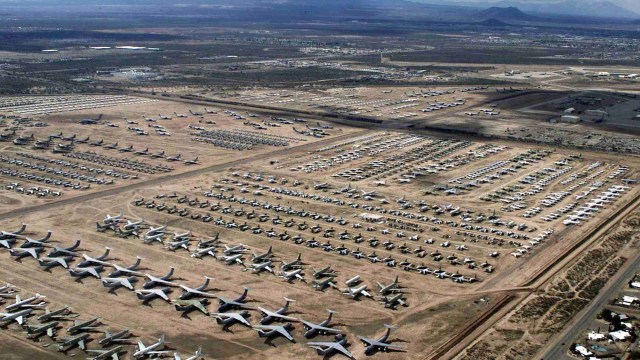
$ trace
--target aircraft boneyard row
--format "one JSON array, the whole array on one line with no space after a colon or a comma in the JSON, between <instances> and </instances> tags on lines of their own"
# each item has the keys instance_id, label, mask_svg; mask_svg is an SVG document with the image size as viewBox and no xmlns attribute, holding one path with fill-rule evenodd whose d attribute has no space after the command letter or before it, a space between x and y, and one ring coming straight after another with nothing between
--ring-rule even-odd
<instances>
[{"instance_id":1,"label":"aircraft boneyard row","mask_svg":"<svg viewBox=\"0 0 640 360\"><path fill-rule=\"evenodd\" d=\"M79 279L95 277L112 293L124 288L134 293L143 304L161 299L170 304L183 315L196 311L211 317L225 329L236 324L254 328L260 337L268 339L281 336L293 342L294 324L301 324L304 338L311 339L319 335L335 335L335 341L308 342L307 346L316 350L319 355L339 353L352 358L345 333L331 324L335 311L329 310L328 318L317 323L290 316L290 307L296 300L286 298L283 307L273 310L265 306L253 307L247 303L250 289L246 287L241 295L235 298L228 298L216 295L208 290L212 278L205 276L203 284L193 287L174 281L175 268L171 267L166 275L156 276L149 272L141 272L142 258L138 256L132 265L119 265L110 260L111 248L106 248L103 254L95 257L79 251L81 240L68 247L54 246L51 242L51 231L37 240L23 235L27 225L23 225L17 230L0 232L0 245L5 248L16 258L33 257L46 272L58 267L66 268L71 276ZM57 330L63 327L61 323L78 317L66 307L51 312L40 294L22 300L10 284L0 288L0 304L7 298L15 298L15 303L5 306L6 313L0 313L0 324L15 322L26 329L30 337L37 338L46 335L59 342L58 350L67 352L76 347L88 353L92 359L116 358L127 351L126 346L132 335L128 329L112 333L105 331L102 339L92 339L92 333L101 326L101 319L76 320L66 330L68 337L57 337ZM238 258L250 250L242 244L233 246L221 244L217 236L212 239L200 239L191 255L209 251L212 256L228 264L244 263ZM113 216L107 215L102 224L98 224L98 231L112 230L121 234L132 229L139 231L144 230L145 240L167 232L167 226L145 226L144 221L130 221L120 214ZM392 327L386 324L386 333L378 339L357 336L366 347L365 354L372 354L378 351L403 351L404 347L388 342ZM402 289L397 278L390 284L377 284L382 301L387 306L405 305ZM133 358L162 357L171 351L163 349L165 341L162 335L157 342L145 346L140 340L133 352ZM243 270L258 273L262 271L272 271L274 253L270 247L265 253L251 254L251 263ZM304 263L300 256L292 261L282 263L279 276L286 281L301 280ZM357 286L361 281L358 275L346 281L347 288L342 292L351 298L372 297L365 285ZM164 245L167 250L174 251L181 249L188 251L193 235L189 232L172 234L171 241ZM329 267L313 271L313 287L318 286L327 279L333 280L337 273ZM27 319L38 309L46 308L46 312L38 317L39 323L28 323ZM96 340L104 349L88 349L86 344ZM215 312L210 312L208 306L215 297L218 303ZM198 359L203 355L200 349L189 359ZM175 289L181 291L177 298L169 298ZM248 320L256 312L261 318L252 321ZM160 236L150 242L164 242ZM222 248L220 254L216 254L218 247ZM174 357L179 360L179 355L175 352Z\"/></svg>"}]
</instances>

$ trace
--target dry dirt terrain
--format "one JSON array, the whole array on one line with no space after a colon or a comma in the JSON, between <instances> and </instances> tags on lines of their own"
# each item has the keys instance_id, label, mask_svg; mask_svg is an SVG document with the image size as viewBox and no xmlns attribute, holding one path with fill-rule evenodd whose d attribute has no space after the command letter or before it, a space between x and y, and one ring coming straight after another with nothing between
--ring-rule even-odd
<instances>
[{"instance_id":1,"label":"dry dirt terrain","mask_svg":"<svg viewBox=\"0 0 640 360\"><path fill-rule=\"evenodd\" d=\"M284 305L284 297L294 299L288 315L316 323L326 319L328 309L338 311L331 325L344 331L354 358L365 358L364 347L356 336L379 337L384 333L383 323L396 326L389 340L405 349L387 353L377 352L372 358L405 359L443 358L454 345L462 344L480 320L494 315L508 298L533 294L538 283L607 219L615 218L637 200L640 188L624 179L638 178L637 158L503 140L490 141L453 139L413 132L361 129L307 117L303 120L221 107L208 108L175 101L144 98L145 102L55 112L45 100L42 115L9 106L0 108L4 123L0 170L0 230L11 231L28 224L13 248L20 248L23 236L38 240L49 230L53 233L40 258L55 247L67 247L81 240L77 253L97 257L110 247L101 277L105 279L115 263L126 267L142 257L139 273L160 276L175 267L174 282L196 288L209 275L210 313L217 312L218 297L235 298L248 286L249 322L260 323L260 307L275 310ZM148 344L165 334L169 353L192 354L200 345L206 358L261 359L278 357L319 358L306 341L333 341L329 335L306 340L301 322L292 321L294 342L278 337L264 340L252 329L238 324L225 328L199 310L183 313L159 298L145 304L124 287L112 292L93 276L77 279L59 265L46 272L31 255L18 259L7 250L0 251L0 283L12 283L24 298L40 292L53 310L67 305L83 320L98 316L102 325L90 332L89 349L101 349L102 331L129 328L134 336L122 358L131 359L138 339ZM0 330L3 358L65 358L46 336L31 341L15 322ZM124 237L112 230L96 231L108 215L122 214L116 227L123 230L128 221L144 220L136 235ZM389 284L398 276L403 303L386 306L378 284ZM281 266L301 254L304 281L281 278ZM371 295L353 299L343 293L347 281L358 274ZM337 272L331 287L314 289L314 272L328 266ZM273 248L272 273L252 269L252 255L266 252ZM242 264L221 261L226 248L243 244L247 249ZM212 256L194 257L200 239L220 238ZM150 228L167 225L162 242L144 240ZM175 235L188 232L188 248L168 249ZM594 197L613 192L591 212L578 212ZM467 106L481 106L478 95L470 95ZM399 94L376 93L371 102ZM379 111L392 113L399 104L382 106ZM49 138L52 142L38 150L33 145ZM76 347L65 354L87 357ZM168 298L177 299L182 290L174 288ZM59 339L66 336L67 321L58 332ZM93 125L80 125L86 118L97 119ZM37 324L36 316L30 316L26 323ZM133 286L142 290L142 276ZM269 93L258 97L271 102ZM70 268L82 262L74 258Z\"/></svg>"}]
</instances>

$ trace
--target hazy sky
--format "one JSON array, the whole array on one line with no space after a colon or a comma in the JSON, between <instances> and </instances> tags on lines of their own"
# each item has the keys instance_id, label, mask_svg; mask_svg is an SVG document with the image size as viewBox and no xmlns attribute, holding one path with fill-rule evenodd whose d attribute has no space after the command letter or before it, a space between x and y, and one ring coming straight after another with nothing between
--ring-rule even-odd
<instances>
[{"instance_id":1,"label":"hazy sky","mask_svg":"<svg viewBox=\"0 0 640 360\"><path fill-rule=\"evenodd\" d=\"M610 2L634 11L640 13L640 0L574 0L579 3L585 2L585 5L594 1L610 1ZM446 0L446 2L451 3L459 2L464 3L473 3L475 2L483 4L487 4L503 2L506 0ZM513 2L540 3L550 3L559 2L563 0L513 0ZM432 0L413 0L413 1L429 3L436 3ZM509 3L509 0L505 1Z\"/></svg>"}]
</instances>

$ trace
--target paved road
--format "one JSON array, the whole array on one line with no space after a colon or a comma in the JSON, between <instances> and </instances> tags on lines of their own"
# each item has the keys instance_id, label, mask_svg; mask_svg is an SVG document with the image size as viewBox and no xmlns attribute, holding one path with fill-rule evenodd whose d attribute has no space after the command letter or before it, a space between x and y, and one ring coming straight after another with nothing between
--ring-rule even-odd
<instances>
[{"instance_id":1,"label":"paved road","mask_svg":"<svg viewBox=\"0 0 640 360\"><path fill-rule=\"evenodd\" d=\"M552 360L569 358L566 354L571 344L582 331L587 328L601 310L605 304L609 302L637 271L640 265L640 254L637 254L634 258L630 259L621 270L612 278L607 283L597 296L588 306L575 316L572 320L559 335L553 337L553 340L538 354L542 354L537 359L544 360Z\"/></svg>"},{"instance_id":2,"label":"paved road","mask_svg":"<svg viewBox=\"0 0 640 360\"><path fill-rule=\"evenodd\" d=\"M8 212L0 214L0 221L28 215L37 212L53 209L72 204L89 201L109 196L120 194L125 192L169 182L174 182L181 179L185 179L210 172L219 171L231 167L242 165L256 161L263 160L274 159L298 150L304 147L311 147L315 148L347 138L361 135L367 130L337 136L309 144L303 144L250 157L219 164L209 166L175 174L170 174L118 187L111 188L83 195L67 198L53 202L12 210Z\"/></svg>"}]
</instances>

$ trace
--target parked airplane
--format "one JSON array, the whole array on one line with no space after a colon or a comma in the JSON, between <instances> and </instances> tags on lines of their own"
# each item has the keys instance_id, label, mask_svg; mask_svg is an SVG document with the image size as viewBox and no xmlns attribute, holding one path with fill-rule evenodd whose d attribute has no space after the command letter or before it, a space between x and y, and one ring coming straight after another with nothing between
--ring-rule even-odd
<instances>
[{"instance_id":1,"label":"parked airplane","mask_svg":"<svg viewBox=\"0 0 640 360\"><path fill-rule=\"evenodd\" d=\"M332 310L327 310L329 314L328 318L318 324L315 324L304 320L300 320L302 323L305 330L304 336L307 338L312 338L317 335L338 334L343 333L340 330L329 327L333 314L338 313Z\"/></svg>"},{"instance_id":2,"label":"parked airplane","mask_svg":"<svg viewBox=\"0 0 640 360\"><path fill-rule=\"evenodd\" d=\"M385 334L376 340L360 336L357 337L363 342L366 347L365 352L366 355L371 355L378 351L382 351L397 350L401 351L405 349L405 347L391 344L387 342L391 332L394 327L390 325L384 324L384 326L387 330Z\"/></svg>"},{"instance_id":3,"label":"parked airplane","mask_svg":"<svg viewBox=\"0 0 640 360\"><path fill-rule=\"evenodd\" d=\"M92 349L88 349L86 350L88 354L97 354L94 356L87 359L94 360L105 360L109 359L114 360L119 360L119 354L126 351L124 345L119 345L108 350Z\"/></svg>"},{"instance_id":4,"label":"parked airplane","mask_svg":"<svg viewBox=\"0 0 640 360\"><path fill-rule=\"evenodd\" d=\"M284 306L278 310L274 311L269 310L262 307L257 308L264 314L260 322L264 325L272 322L273 321L296 321L298 319L284 315L288 312L289 304L296 301L285 297L286 302Z\"/></svg>"},{"instance_id":5,"label":"parked airplane","mask_svg":"<svg viewBox=\"0 0 640 360\"><path fill-rule=\"evenodd\" d=\"M15 303L9 305L5 307L5 311L13 311L18 309L27 308L37 308L46 306L46 302L42 301L36 304L34 304L35 301L46 298L46 297L37 293L33 296L22 300L18 293L15 297Z\"/></svg>"},{"instance_id":6,"label":"parked airplane","mask_svg":"<svg viewBox=\"0 0 640 360\"><path fill-rule=\"evenodd\" d=\"M196 351L194 355L184 360L198 360L202 358L202 347L199 347L197 351ZM174 360L183 360L177 352L174 352Z\"/></svg>"},{"instance_id":7,"label":"parked airplane","mask_svg":"<svg viewBox=\"0 0 640 360\"><path fill-rule=\"evenodd\" d=\"M237 298L233 300L227 299L223 297L218 297L219 302L219 306L216 312L221 313L232 309L239 308L246 308L249 306L245 302L249 289L249 288L245 287L242 295Z\"/></svg>"},{"instance_id":8,"label":"parked airplane","mask_svg":"<svg viewBox=\"0 0 640 360\"><path fill-rule=\"evenodd\" d=\"M86 346L85 341L91 336L87 333L83 333L72 337L69 337L60 339L62 342L58 346L58 351L63 351L63 352L67 351L73 347L78 346L82 350L86 350Z\"/></svg>"},{"instance_id":9,"label":"parked airplane","mask_svg":"<svg viewBox=\"0 0 640 360\"><path fill-rule=\"evenodd\" d=\"M260 337L271 338L279 335L284 337L290 341L295 342L293 338L290 333L293 328L292 323L287 323L283 325L255 325L254 328L258 333Z\"/></svg>"},{"instance_id":10,"label":"parked airplane","mask_svg":"<svg viewBox=\"0 0 640 360\"><path fill-rule=\"evenodd\" d=\"M245 310L236 313L232 312L222 313L216 313L212 314L218 324L226 325L230 325L236 322L240 323L246 326L252 326L245 318L249 316L249 312Z\"/></svg>"},{"instance_id":11,"label":"parked airplane","mask_svg":"<svg viewBox=\"0 0 640 360\"><path fill-rule=\"evenodd\" d=\"M127 329L123 329L123 330L116 333L110 333L109 331L105 331L104 334L104 338L100 339L98 343L104 347L109 345L112 343L117 343L126 342L130 339L128 339L131 334L129 330Z\"/></svg>"},{"instance_id":12,"label":"parked airplane","mask_svg":"<svg viewBox=\"0 0 640 360\"><path fill-rule=\"evenodd\" d=\"M195 288L191 288L181 284L179 286L183 289L183 293L180 295L180 299L185 300L190 298L194 296L215 297L215 295L211 293L205 292L212 278L205 276L205 282L200 286Z\"/></svg>"},{"instance_id":13,"label":"parked airplane","mask_svg":"<svg viewBox=\"0 0 640 360\"><path fill-rule=\"evenodd\" d=\"M316 350L318 355L322 355L326 358L330 356L335 353L340 353L346 356L351 359L355 359L352 353L348 351L345 347L347 344L346 336L342 334L335 335L335 342L308 342L306 345Z\"/></svg>"},{"instance_id":14,"label":"parked airplane","mask_svg":"<svg viewBox=\"0 0 640 360\"><path fill-rule=\"evenodd\" d=\"M23 325L24 321L25 318L33 312L33 308L28 308L22 310L11 313L0 313L0 324L4 325L12 321L16 321L19 325Z\"/></svg>"},{"instance_id":15,"label":"parked airplane","mask_svg":"<svg viewBox=\"0 0 640 360\"><path fill-rule=\"evenodd\" d=\"M170 267L169 272L165 276L159 277L154 276L149 274L145 274L145 277L150 279L144 283L143 286L144 289L149 289L157 285L178 286L178 285L170 280L174 272L174 267Z\"/></svg>"},{"instance_id":16,"label":"parked airplane","mask_svg":"<svg viewBox=\"0 0 640 360\"><path fill-rule=\"evenodd\" d=\"M146 347L143 342L139 341L137 345L137 349L132 356L137 359L137 358L148 357L154 357L164 355L170 352L168 351L160 351L156 350L163 347L165 342L165 338L163 334L157 342Z\"/></svg>"}]
</instances>

